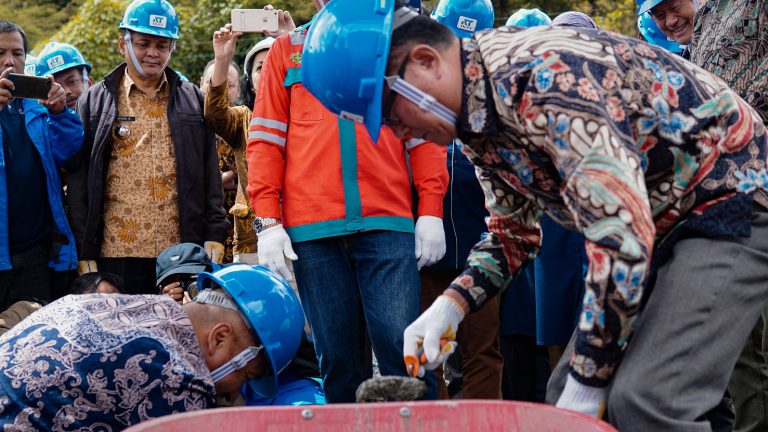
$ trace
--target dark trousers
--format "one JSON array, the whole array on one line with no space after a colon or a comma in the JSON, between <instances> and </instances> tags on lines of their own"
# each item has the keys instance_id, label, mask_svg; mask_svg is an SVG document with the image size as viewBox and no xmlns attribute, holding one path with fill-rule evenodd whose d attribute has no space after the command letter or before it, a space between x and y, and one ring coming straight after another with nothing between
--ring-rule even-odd
<instances>
[{"instance_id":1,"label":"dark trousers","mask_svg":"<svg viewBox=\"0 0 768 432\"><path fill-rule=\"evenodd\" d=\"M608 396L608 413L612 423L623 432L669 431L680 432L707 432L722 428L723 415L713 418L710 412L724 405L723 400L731 374L747 339L768 302L768 286L765 281L768 264L768 212L756 208L753 213L751 238L684 238L674 244L672 257L659 268L657 279L638 318L634 334L628 344L621 364L612 381ZM570 352L566 352L553 374L548 387L547 402L556 402L564 385Z\"/></svg>"},{"instance_id":2,"label":"dark trousers","mask_svg":"<svg viewBox=\"0 0 768 432\"><path fill-rule=\"evenodd\" d=\"M768 348L768 310L766 308L749 336L746 344L737 362L729 384L736 416L734 428L734 432L756 432L768 430L768 357L765 352Z\"/></svg>"},{"instance_id":3,"label":"dark trousers","mask_svg":"<svg viewBox=\"0 0 768 432\"><path fill-rule=\"evenodd\" d=\"M509 400L544 403L546 388L550 373L550 364L549 357L546 347L538 345L535 337L526 335L501 335L500 341L501 352L503 356L502 396L505 400Z\"/></svg>"},{"instance_id":4,"label":"dark trousers","mask_svg":"<svg viewBox=\"0 0 768 432\"><path fill-rule=\"evenodd\" d=\"M126 294L159 294L156 284L156 271L154 258L102 258L98 260L98 267L99 271L111 273L117 275L123 279L123 285L120 290Z\"/></svg>"},{"instance_id":5,"label":"dark trousers","mask_svg":"<svg viewBox=\"0 0 768 432\"><path fill-rule=\"evenodd\" d=\"M46 303L52 300L51 291L51 273L49 267L50 247L47 242L42 242L12 256L12 270L0 271L0 310L4 310L19 300L39 301Z\"/></svg>"},{"instance_id":6,"label":"dark trousers","mask_svg":"<svg viewBox=\"0 0 768 432\"><path fill-rule=\"evenodd\" d=\"M463 361L463 399L501 399L501 387L503 360L500 350L498 336L500 324L498 297L487 301L483 308L476 313L467 315L459 327L457 337L458 345ZM461 272L460 270L444 269L425 269L420 272L421 286L421 310L425 310L450 284ZM439 385L445 386L443 379L438 379ZM441 396L448 394L440 388Z\"/></svg>"}]
</instances>

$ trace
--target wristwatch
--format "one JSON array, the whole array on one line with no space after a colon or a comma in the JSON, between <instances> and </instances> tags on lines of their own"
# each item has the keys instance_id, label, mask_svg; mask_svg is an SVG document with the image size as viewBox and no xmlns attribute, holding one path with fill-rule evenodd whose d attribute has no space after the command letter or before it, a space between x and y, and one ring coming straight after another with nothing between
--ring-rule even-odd
<instances>
[{"instance_id":1,"label":"wristwatch","mask_svg":"<svg viewBox=\"0 0 768 432\"><path fill-rule=\"evenodd\" d=\"M281 219L277 218L273 218L269 217L265 218L256 217L253 221L253 227L254 231L258 234L262 232L269 227L276 225L281 223Z\"/></svg>"}]
</instances>

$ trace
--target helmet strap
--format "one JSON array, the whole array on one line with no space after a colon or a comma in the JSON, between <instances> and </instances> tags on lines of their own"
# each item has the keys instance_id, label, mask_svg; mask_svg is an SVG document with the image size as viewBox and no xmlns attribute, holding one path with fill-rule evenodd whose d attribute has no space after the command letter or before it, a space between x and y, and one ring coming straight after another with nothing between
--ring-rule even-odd
<instances>
[{"instance_id":1,"label":"helmet strap","mask_svg":"<svg viewBox=\"0 0 768 432\"><path fill-rule=\"evenodd\" d=\"M416 105L423 111L429 112L444 121L452 125L457 124L458 119L455 113L441 103L435 98L409 83L399 76L398 75L385 77L386 82L390 89Z\"/></svg>"},{"instance_id":2,"label":"helmet strap","mask_svg":"<svg viewBox=\"0 0 768 432\"><path fill-rule=\"evenodd\" d=\"M220 381L235 371L245 368L250 361L256 358L264 347L261 345L257 347L251 346L247 348L215 370L211 372L211 378L215 384Z\"/></svg>"},{"instance_id":3,"label":"helmet strap","mask_svg":"<svg viewBox=\"0 0 768 432\"><path fill-rule=\"evenodd\" d=\"M123 37L126 43L127 49L132 62L139 75L146 78L147 74L143 70L140 65L134 51L132 44L130 31L126 31Z\"/></svg>"},{"instance_id":4,"label":"helmet strap","mask_svg":"<svg viewBox=\"0 0 768 432\"><path fill-rule=\"evenodd\" d=\"M88 89L88 75L87 68L84 66L83 65L81 72L82 72L83 86L83 92L87 91Z\"/></svg>"},{"instance_id":5,"label":"helmet strap","mask_svg":"<svg viewBox=\"0 0 768 432\"><path fill-rule=\"evenodd\" d=\"M123 37L126 43L127 48L132 62L137 71L141 76L146 78L147 74L143 70L140 65L134 51L131 38L131 31L126 31ZM174 52L176 48L176 41L172 39L171 43L171 47L170 51ZM163 66L164 70L170 58L169 58Z\"/></svg>"}]
</instances>

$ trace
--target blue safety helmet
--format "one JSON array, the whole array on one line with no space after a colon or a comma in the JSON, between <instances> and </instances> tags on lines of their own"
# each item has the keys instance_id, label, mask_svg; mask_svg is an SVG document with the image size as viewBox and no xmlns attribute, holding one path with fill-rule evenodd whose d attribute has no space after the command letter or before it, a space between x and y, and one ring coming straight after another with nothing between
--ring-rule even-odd
<instances>
[{"instance_id":1,"label":"blue safety helmet","mask_svg":"<svg viewBox=\"0 0 768 432\"><path fill-rule=\"evenodd\" d=\"M329 3L315 16L304 43L301 72L302 84L328 109L342 118L364 124L373 141L377 141L381 127L383 87L392 33L395 0L366 1L364 6L357 0L334 0Z\"/></svg>"},{"instance_id":2,"label":"blue safety helmet","mask_svg":"<svg viewBox=\"0 0 768 432\"><path fill-rule=\"evenodd\" d=\"M292 362L300 345L305 321L300 302L287 282L265 267L234 264L217 271L200 273L198 277L198 286L200 290L211 289L213 281L226 291L238 306L262 344L267 355L272 375L253 380L247 383L252 390L265 397L273 397L277 390L279 373Z\"/></svg>"},{"instance_id":3,"label":"blue safety helmet","mask_svg":"<svg viewBox=\"0 0 768 432\"><path fill-rule=\"evenodd\" d=\"M637 5L638 9L637 15L640 16L648 12L656 6L664 2L666 0L636 0Z\"/></svg>"},{"instance_id":4,"label":"blue safety helmet","mask_svg":"<svg viewBox=\"0 0 768 432\"><path fill-rule=\"evenodd\" d=\"M650 11L639 16L637 25L640 33L645 39L650 44L664 48L673 53L678 54L683 51L683 46L674 40L667 37L658 27L654 19L650 16Z\"/></svg>"},{"instance_id":5,"label":"blue safety helmet","mask_svg":"<svg viewBox=\"0 0 768 432\"><path fill-rule=\"evenodd\" d=\"M36 74L39 76L50 76L71 68L80 68L85 67L90 74L91 66L85 59L81 52L73 46L69 44L56 42L49 42L38 55L36 67Z\"/></svg>"},{"instance_id":6,"label":"blue safety helmet","mask_svg":"<svg viewBox=\"0 0 768 432\"><path fill-rule=\"evenodd\" d=\"M551 24L552 20L543 12L537 8L529 9L522 8L509 17L505 25L508 26L530 27L545 26Z\"/></svg>"},{"instance_id":7,"label":"blue safety helmet","mask_svg":"<svg viewBox=\"0 0 768 432\"><path fill-rule=\"evenodd\" d=\"M177 14L172 4L166 0L135 0L128 5L120 25L119 29L168 38L175 40L179 39L179 22Z\"/></svg>"},{"instance_id":8,"label":"blue safety helmet","mask_svg":"<svg viewBox=\"0 0 768 432\"><path fill-rule=\"evenodd\" d=\"M36 74L36 64L37 58L27 52L25 60L24 74L26 75L35 76Z\"/></svg>"},{"instance_id":9,"label":"blue safety helmet","mask_svg":"<svg viewBox=\"0 0 768 432\"><path fill-rule=\"evenodd\" d=\"M486 29L493 28L495 17L493 5L490 0L441 0L431 14L431 18L447 26L460 38L470 38L474 32Z\"/></svg>"}]
</instances>

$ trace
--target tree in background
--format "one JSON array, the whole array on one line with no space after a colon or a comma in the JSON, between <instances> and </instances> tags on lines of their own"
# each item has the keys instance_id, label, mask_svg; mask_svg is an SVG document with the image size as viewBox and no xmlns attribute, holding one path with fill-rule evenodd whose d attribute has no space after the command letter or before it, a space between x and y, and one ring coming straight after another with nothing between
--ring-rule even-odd
<instances>
[{"instance_id":1,"label":"tree in background","mask_svg":"<svg viewBox=\"0 0 768 432\"><path fill-rule=\"evenodd\" d=\"M0 19L14 21L24 29L32 47L39 41L48 37L62 27L77 10L83 0L41 0L37 1L19 0L0 0Z\"/></svg>"},{"instance_id":2,"label":"tree in background","mask_svg":"<svg viewBox=\"0 0 768 432\"><path fill-rule=\"evenodd\" d=\"M553 18L561 13L568 11L579 11L590 15L602 28L632 36L636 35L635 0L538 0L534 1L524 0L493 0L496 17L496 26L504 25L508 17L520 8L538 8ZM427 6L433 7L437 4L438 0L428 0L423 2Z\"/></svg>"},{"instance_id":3,"label":"tree in background","mask_svg":"<svg viewBox=\"0 0 768 432\"><path fill-rule=\"evenodd\" d=\"M23 27L27 33L34 53L39 52L47 41L68 42L78 47L93 66L92 74L98 80L123 61L117 48L118 26L129 0L0 0L0 17L9 17ZM204 66L213 56L211 43L212 33L230 19L230 10L236 8L259 8L271 3L275 8L289 10L297 25L305 24L315 12L313 2L309 0L171 0L180 16L181 36L170 65L198 84ZM635 35L635 0L493 0L496 12L496 24L500 26L504 24L508 16L521 7L538 7L552 17L569 10L583 11L593 17L598 24L604 28L629 35ZM247 51L262 38L261 34L246 34L239 43L235 61L241 64ZM427 0L424 4L434 7L438 0Z\"/></svg>"},{"instance_id":4,"label":"tree in background","mask_svg":"<svg viewBox=\"0 0 768 432\"><path fill-rule=\"evenodd\" d=\"M85 57L93 66L92 74L98 81L124 60L118 50L117 39L120 35L117 27L130 0L72 0L58 13L62 16L69 15L53 26L40 27L34 23L44 21L32 18L38 9L55 14L57 4L67 0L42 0L16 21L29 35L33 53L39 52L47 42L54 41L70 43L82 51ZM270 3L276 8L290 10L297 25L309 21L315 9L310 0L285 0L281 1L249 0L171 0L179 15L181 38L177 43L177 48L169 65L198 84L204 66L213 56L211 41L213 32L230 20L230 10L236 8L260 8ZM246 53L254 44L264 37L260 34L247 34L241 39L235 61L242 63ZM0 8L0 16L6 16L3 12L4 4ZM25 0L12 0L22 4ZM8 16L20 16L9 12ZM79 7L72 8L75 3Z\"/></svg>"}]
</instances>

